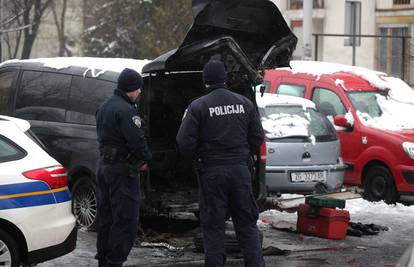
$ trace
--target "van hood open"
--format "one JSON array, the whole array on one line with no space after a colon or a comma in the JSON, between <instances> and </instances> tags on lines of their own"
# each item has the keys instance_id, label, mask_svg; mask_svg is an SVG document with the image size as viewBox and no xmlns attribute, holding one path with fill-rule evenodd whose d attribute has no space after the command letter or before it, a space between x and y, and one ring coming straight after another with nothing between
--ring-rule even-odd
<instances>
[{"instance_id":1,"label":"van hood open","mask_svg":"<svg viewBox=\"0 0 414 267\"><path fill-rule=\"evenodd\" d=\"M194 22L182 43L178 48L160 56L144 66L143 73L171 71L200 71L209 58L220 59L225 62L228 73L247 74L252 81L260 82L259 71L265 68L287 67L297 43L297 37L292 33L275 4L268 0L193 0L192 9L193 7Z\"/></svg>"}]
</instances>

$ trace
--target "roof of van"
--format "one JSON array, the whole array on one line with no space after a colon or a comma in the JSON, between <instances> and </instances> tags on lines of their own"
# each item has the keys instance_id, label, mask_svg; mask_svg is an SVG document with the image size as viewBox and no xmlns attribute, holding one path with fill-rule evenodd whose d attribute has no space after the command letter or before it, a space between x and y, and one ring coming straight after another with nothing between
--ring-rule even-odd
<instances>
[{"instance_id":1,"label":"roof of van","mask_svg":"<svg viewBox=\"0 0 414 267\"><path fill-rule=\"evenodd\" d=\"M315 61L290 61L291 68L280 68L275 70L289 71L294 74L300 74L312 76L316 76L316 80L327 78L333 80L337 86L339 83L346 91L371 91L381 89L386 89L390 88L390 84L383 78L388 76L386 73L368 69L363 67L352 66L334 63Z\"/></svg>"},{"instance_id":2,"label":"roof of van","mask_svg":"<svg viewBox=\"0 0 414 267\"><path fill-rule=\"evenodd\" d=\"M83 73L84 76L88 75L96 78L108 71L119 73L125 68L131 68L141 73L143 66L150 62L150 60L141 60L125 58L109 58L87 57L56 57L54 58L40 58L21 60L15 59L6 61L1 64L0 63L0 67L7 65L17 65L19 66L25 64L25 65L29 64L35 66L41 66L52 69L59 70L66 69L72 67L77 67L84 68Z\"/></svg>"}]
</instances>

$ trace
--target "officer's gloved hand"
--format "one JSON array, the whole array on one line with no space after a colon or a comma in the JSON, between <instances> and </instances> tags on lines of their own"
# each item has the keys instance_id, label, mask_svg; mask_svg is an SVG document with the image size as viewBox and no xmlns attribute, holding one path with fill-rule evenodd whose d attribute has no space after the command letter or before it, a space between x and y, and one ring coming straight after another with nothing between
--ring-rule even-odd
<instances>
[{"instance_id":1,"label":"officer's gloved hand","mask_svg":"<svg viewBox=\"0 0 414 267\"><path fill-rule=\"evenodd\" d=\"M143 172L147 172L149 169L148 164L146 163L144 163L139 166L139 171Z\"/></svg>"}]
</instances>

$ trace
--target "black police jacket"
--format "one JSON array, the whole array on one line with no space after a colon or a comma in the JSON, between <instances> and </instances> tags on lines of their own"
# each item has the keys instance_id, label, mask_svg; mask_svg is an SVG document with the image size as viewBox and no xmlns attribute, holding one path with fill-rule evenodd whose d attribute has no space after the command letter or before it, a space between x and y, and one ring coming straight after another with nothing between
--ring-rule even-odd
<instances>
[{"instance_id":1,"label":"black police jacket","mask_svg":"<svg viewBox=\"0 0 414 267\"><path fill-rule=\"evenodd\" d=\"M123 91L116 89L113 95L100 106L96 113L96 121L97 135L100 148L108 147L116 149L124 153L133 155L137 160L141 160L148 162L152 156L145 137L141 118L138 115L135 104L130 101L128 97Z\"/></svg>"},{"instance_id":2,"label":"black police jacket","mask_svg":"<svg viewBox=\"0 0 414 267\"><path fill-rule=\"evenodd\" d=\"M228 90L224 84L219 84L211 87L208 94L193 101L189 106L183 118L176 140L180 152L187 156L196 154L196 156L206 163L219 164L247 162L250 153L256 154L259 150L260 146L264 139L264 134L259 115L254 105L250 100L243 96Z\"/></svg>"}]
</instances>

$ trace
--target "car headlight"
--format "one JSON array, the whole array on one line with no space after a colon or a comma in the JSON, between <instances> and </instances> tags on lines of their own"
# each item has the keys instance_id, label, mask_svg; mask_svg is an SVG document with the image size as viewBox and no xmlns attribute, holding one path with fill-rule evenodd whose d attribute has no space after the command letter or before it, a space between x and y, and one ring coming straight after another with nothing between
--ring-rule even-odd
<instances>
[{"instance_id":1,"label":"car headlight","mask_svg":"<svg viewBox=\"0 0 414 267\"><path fill-rule=\"evenodd\" d=\"M414 143L410 142L406 142L402 143L402 146L406 154L412 159L414 159Z\"/></svg>"}]
</instances>

